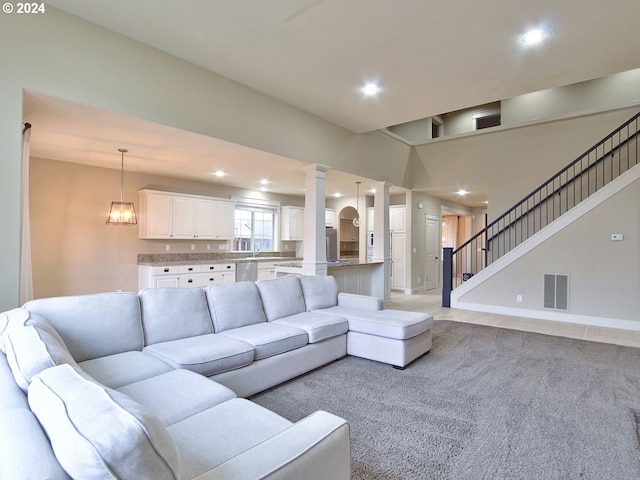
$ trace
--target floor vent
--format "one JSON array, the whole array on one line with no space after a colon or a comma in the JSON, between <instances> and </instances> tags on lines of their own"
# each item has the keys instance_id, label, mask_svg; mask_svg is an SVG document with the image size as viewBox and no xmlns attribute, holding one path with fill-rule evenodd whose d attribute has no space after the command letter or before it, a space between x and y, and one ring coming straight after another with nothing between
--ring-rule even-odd
<instances>
[{"instance_id":1,"label":"floor vent","mask_svg":"<svg viewBox=\"0 0 640 480\"><path fill-rule=\"evenodd\" d=\"M544 274L544 308L547 308L561 310L568 310L568 276L566 275Z\"/></svg>"}]
</instances>

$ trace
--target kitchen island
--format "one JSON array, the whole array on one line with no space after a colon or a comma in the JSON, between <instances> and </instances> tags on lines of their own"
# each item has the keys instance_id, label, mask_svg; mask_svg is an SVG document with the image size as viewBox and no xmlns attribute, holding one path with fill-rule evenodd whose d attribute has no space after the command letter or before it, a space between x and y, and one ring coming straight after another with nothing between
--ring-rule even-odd
<instances>
[{"instance_id":1,"label":"kitchen island","mask_svg":"<svg viewBox=\"0 0 640 480\"><path fill-rule=\"evenodd\" d=\"M384 299L384 267L383 262L336 261L327 263L328 274L335 278L341 292L376 296ZM296 274L302 274L302 262L298 261L291 262L278 262L274 263L276 276Z\"/></svg>"}]
</instances>

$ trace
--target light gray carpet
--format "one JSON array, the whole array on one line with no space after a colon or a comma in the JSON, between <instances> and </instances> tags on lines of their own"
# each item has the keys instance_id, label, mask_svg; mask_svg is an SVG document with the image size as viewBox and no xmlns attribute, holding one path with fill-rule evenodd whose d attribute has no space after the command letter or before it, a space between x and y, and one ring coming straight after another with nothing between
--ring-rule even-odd
<instances>
[{"instance_id":1,"label":"light gray carpet","mask_svg":"<svg viewBox=\"0 0 640 480\"><path fill-rule=\"evenodd\" d=\"M621 480L640 479L640 452L634 409L640 408L640 349L574 340L531 333L437 320L434 329L434 344L431 352L400 372L387 365L352 357L347 357L252 398L256 402L295 422L318 409L335 413L351 423L353 479L574 479Z\"/></svg>"}]
</instances>

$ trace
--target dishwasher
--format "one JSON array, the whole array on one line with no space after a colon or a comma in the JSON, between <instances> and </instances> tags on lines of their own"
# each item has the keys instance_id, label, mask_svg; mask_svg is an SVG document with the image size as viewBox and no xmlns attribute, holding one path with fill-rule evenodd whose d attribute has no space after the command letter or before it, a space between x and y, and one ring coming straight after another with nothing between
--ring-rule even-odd
<instances>
[{"instance_id":1,"label":"dishwasher","mask_svg":"<svg viewBox=\"0 0 640 480\"><path fill-rule=\"evenodd\" d=\"M236 263L236 276L235 278L236 282L246 281L250 281L254 282L257 281L258 265L258 261L248 261L244 262L240 262Z\"/></svg>"}]
</instances>

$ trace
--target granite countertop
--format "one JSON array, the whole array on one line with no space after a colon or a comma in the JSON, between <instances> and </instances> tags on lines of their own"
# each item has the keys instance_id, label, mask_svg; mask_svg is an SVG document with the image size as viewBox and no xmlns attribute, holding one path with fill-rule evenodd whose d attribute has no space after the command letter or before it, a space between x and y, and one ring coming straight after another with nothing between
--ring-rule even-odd
<instances>
[{"instance_id":1,"label":"granite countertop","mask_svg":"<svg viewBox=\"0 0 640 480\"><path fill-rule=\"evenodd\" d=\"M329 262L327 265L329 269L334 268L343 268L363 266L372 265L380 265L384 263L381 261L372 261L360 262L356 260L352 260L344 262Z\"/></svg>"},{"instance_id":2,"label":"granite countertop","mask_svg":"<svg viewBox=\"0 0 640 480\"><path fill-rule=\"evenodd\" d=\"M217 253L179 253L177 254L138 254L138 265L153 266L168 266L191 265L221 263L237 263L253 261L263 262L288 261L300 261L301 259L292 255L266 256L260 256L253 257L249 256L245 253L225 254Z\"/></svg>"},{"instance_id":3,"label":"granite countertop","mask_svg":"<svg viewBox=\"0 0 640 480\"><path fill-rule=\"evenodd\" d=\"M384 263L381 261L374 261L362 262L351 260L347 261L329 262L327 264L327 268L344 268L361 266L374 265L380 265ZM302 262L298 261L293 261L289 262L273 262L275 267L281 266L291 268L302 268Z\"/></svg>"}]
</instances>

